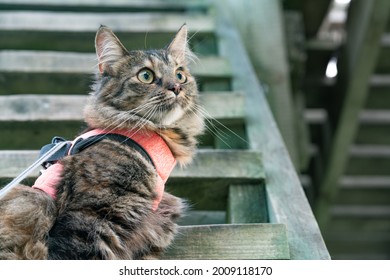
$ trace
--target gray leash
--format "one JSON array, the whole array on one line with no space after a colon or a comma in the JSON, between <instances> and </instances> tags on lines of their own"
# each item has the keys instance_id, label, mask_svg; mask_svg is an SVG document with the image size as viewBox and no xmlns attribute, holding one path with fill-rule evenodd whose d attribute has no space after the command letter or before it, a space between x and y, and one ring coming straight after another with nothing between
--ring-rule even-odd
<instances>
[{"instance_id":1,"label":"gray leash","mask_svg":"<svg viewBox=\"0 0 390 280\"><path fill-rule=\"evenodd\" d=\"M65 141L62 141L64 142L59 142L32 164L25 170L15 178L8 184L0 190L0 199L10 190L14 187L18 185L23 180L33 171L37 168L41 166L41 164L48 160L51 156L64 147L69 142Z\"/></svg>"}]
</instances>

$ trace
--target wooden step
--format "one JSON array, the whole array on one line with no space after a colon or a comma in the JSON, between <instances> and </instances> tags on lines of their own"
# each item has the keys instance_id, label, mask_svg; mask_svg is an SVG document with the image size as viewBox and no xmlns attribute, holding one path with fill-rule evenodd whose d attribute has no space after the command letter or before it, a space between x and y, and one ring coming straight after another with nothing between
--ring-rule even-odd
<instances>
[{"instance_id":1,"label":"wooden step","mask_svg":"<svg viewBox=\"0 0 390 280\"><path fill-rule=\"evenodd\" d=\"M139 11L139 10L152 12L157 11L167 11L207 10L210 6L209 2L204 0L183 0L179 1L171 0L166 0L162 1L158 0L150 0L146 2L141 0L112 0L108 1L92 0L69 0L65 1L57 0L0 0L0 5L1 9L20 10L54 10L81 11L85 10L102 11L122 11L126 10L133 11Z\"/></svg>"},{"instance_id":2,"label":"wooden step","mask_svg":"<svg viewBox=\"0 0 390 280\"><path fill-rule=\"evenodd\" d=\"M189 14L169 12L159 13L113 13L79 12L75 13L63 12L33 11L0 11L0 49L17 49L70 51L93 52L95 34L100 25L105 25L113 29L128 49L161 48L167 45L177 30L185 23L189 26L191 39L190 44L193 50L198 53L216 53L215 39L212 34L215 29L214 18L202 13L193 13Z\"/></svg>"},{"instance_id":3,"label":"wooden step","mask_svg":"<svg viewBox=\"0 0 390 280\"><path fill-rule=\"evenodd\" d=\"M199 150L194 160L188 167L184 168L176 167L172 173L167 183L167 190L176 195L188 199L192 209L197 210L202 210L225 211L227 208L229 189L230 185L256 186L263 187L265 183L261 155L257 152L242 150ZM36 160L38 156L38 151L0 151L0 185L4 186ZM29 177L26 184L30 185L38 174L40 168L37 168ZM261 201L260 204L264 205L265 201Z\"/></svg>"},{"instance_id":4,"label":"wooden step","mask_svg":"<svg viewBox=\"0 0 390 280\"><path fill-rule=\"evenodd\" d=\"M88 97L85 95L34 95L25 94L21 95L12 95L0 96L0 121L81 121L83 117L82 112ZM204 109L209 113L208 117L216 119L220 121L243 122L245 115L245 97L243 93L237 92L202 92L200 95Z\"/></svg>"},{"instance_id":5,"label":"wooden step","mask_svg":"<svg viewBox=\"0 0 390 280\"><path fill-rule=\"evenodd\" d=\"M383 85L379 85L377 86L371 86L369 89L369 94L366 100L365 108L367 109L371 109L386 110L390 108L390 95L389 86Z\"/></svg>"},{"instance_id":6,"label":"wooden step","mask_svg":"<svg viewBox=\"0 0 390 280\"><path fill-rule=\"evenodd\" d=\"M326 233L326 237L327 245L331 253L333 259L347 259L351 260L358 259L366 260L373 259L389 259L389 255L390 239L389 234L385 232L381 233L362 233L358 231L352 231L343 233L335 232ZM348 258L345 257L347 253Z\"/></svg>"},{"instance_id":7,"label":"wooden step","mask_svg":"<svg viewBox=\"0 0 390 280\"><path fill-rule=\"evenodd\" d=\"M59 93L68 94L78 94L83 92L87 93L92 79L91 78L96 68L96 55L92 54L64 52L24 51L0 51L0 74L1 78L0 85L0 94L21 93L40 93L55 94ZM225 89L229 87L229 79L231 76L231 67L226 59L219 57L208 56L206 57L201 57L197 63L192 67L192 72L198 78L201 90L209 90L208 84L220 83L225 84Z\"/></svg>"},{"instance_id":8,"label":"wooden step","mask_svg":"<svg viewBox=\"0 0 390 280\"><path fill-rule=\"evenodd\" d=\"M0 149L38 149L55 135L61 135L67 139L71 139L84 127L82 111L87 97L86 95L34 95L25 94L21 95L12 95L0 96L0 128L2 132L2 137L0 145ZM245 136L245 97L243 93L237 92L201 92L201 101L206 112L201 113L207 118L206 124L208 128L200 138L200 146L203 148L207 147L212 148L231 148L241 149L246 148ZM227 146L224 142L229 142Z\"/></svg>"},{"instance_id":9,"label":"wooden step","mask_svg":"<svg viewBox=\"0 0 390 280\"><path fill-rule=\"evenodd\" d=\"M348 175L387 175L389 171L390 161L390 146L386 145L353 145L350 149L349 154L350 152L349 160L346 169L345 174Z\"/></svg>"},{"instance_id":10,"label":"wooden step","mask_svg":"<svg viewBox=\"0 0 390 280\"><path fill-rule=\"evenodd\" d=\"M371 205L390 205L390 176L368 176L356 175L354 176L343 176L339 183L339 192L336 199L335 203L341 205L362 205L366 206Z\"/></svg>"},{"instance_id":11,"label":"wooden step","mask_svg":"<svg viewBox=\"0 0 390 280\"><path fill-rule=\"evenodd\" d=\"M347 206L341 205L343 206L336 206L332 207L331 212L331 221L327 227L327 231L334 232L353 232L366 233L385 232L390 233L390 207L386 205L377 206L351 205Z\"/></svg>"},{"instance_id":12,"label":"wooden step","mask_svg":"<svg viewBox=\"0 0 390 280\"><path fill-rule=\"evenodd\" d=\"M355 142L358 144L386 145L390 145L390 110L366 110L368 109L362 111L359 115L359 120L360 124L357 133Z\"/></svg>"},{"instance_id":13,"label":"wooden step","mask_svg":"<svg viewBox=\"0 0 390 280\"><path fill-rule=\"evenodd\" d=\"M233 225L218 225L196 226L184 226L179 229L179 233L171 246L165 254L163 259L199 259L197 260L208 259L243 260L254 259L258 260L263 259L290 259L289 246L288 246L286 230L285 226L280 224L237 224Z\"/></svg>"},{"instance_id":14,"label":"wooden step","mask_svg":"<svg viewBox=\"0 0 390 280\"><path fill-rule=\"evenodd\" d=\"M216 53L217 49L216 40L213 34L215 30L214 18L203 12L199 12L184 13L181 8L162 12L126 12L126 8L117 12L99 12L95 9L85 12L79 11L75 12L51 11L28 11L22 10L0 11L0 49L17 49L71 51L94 52L94 40L96 31L102 24L112 28L129 50L133 49L160 48L166 46L178 29L185 23L189 26L191 39L189 42L192 48L196 53L205 54ZM123 6L127 4L122 2Z\"/></svg>"},{"instance_id":15,"label":"wooden step","mask_svg":"<svg viewBox=\"0 0 390 280\"><path fill-rule=\"evenodd\" d=\"M192 31L196 31L210 33L214 31L215 27L213 17L201 14L195 14L173 13L166 12L162 13L86 13L82 12L78 13L54 12L39 11L0 11L0 31L27 31L50 32L81 32L79 33L90 32L95 33L101 24L106 25L118 32L131 32L135 33L140 32L144 34L150 32L167 32L174 33L185 23L190 26Z\"/></svg>"},{"instance_id":16,"label":"wooden step","mask_svg":"<svg viewBox=\"0 0 390 280\"><path fill-rule=\"evenodd\" d=\"M188 167L184 168L176 167L172 174L172 181L189 180L187 179L198 180L220 180L215 185L220 185L227 182L234 183L252 183L261 182L264 178L264 174L262 170L262 161L259 153L245 150L199 150L193 162ZM0 178L12 178L16 176L37 159L39 151L26 151L22 150L14 151L6 151L2 150L0 153ZM34 172L29 177L36 177L38 173Z\"/></svg>"},{"instance_id":17,"label":"wooden step","mask_svg":"<svg viewBox=\"0 0 390 280\"><path fill-rule=\"evenodd\" d=\"M183 226L186 225L200 225L221 224L226 224L226 211L213 211L195 210L191 210L187 212L185 216L181 218L178 222L178 224Z\"/></svg>"}]
</instances>

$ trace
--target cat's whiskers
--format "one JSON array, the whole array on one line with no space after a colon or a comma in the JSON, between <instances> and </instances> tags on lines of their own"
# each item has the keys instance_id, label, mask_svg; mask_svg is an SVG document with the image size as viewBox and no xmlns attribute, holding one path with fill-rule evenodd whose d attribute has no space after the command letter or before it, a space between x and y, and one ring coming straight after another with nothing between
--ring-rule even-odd
<instances>
[{"instance_id":1,"label":"cat's whiskers","mask_svg":"<svg viewBox=\"0 0 390 280\"><path fill-rule=\"evenodd\" d=\"M248 144L248 142L236 133L227 127L219 121L213 117L211 115L207 110L200 106L196 104L195 105L194 107L190 109L192 113L197 114L198 114L206 120L205 126L208 131L213 135L223 142L223 143L230 148L232 147L227 143L227 141L230 137L230 135L214 124L214 122L216 123L223 128L228 131L236 137L247 144Z\"/></svg>"}]
</instances>

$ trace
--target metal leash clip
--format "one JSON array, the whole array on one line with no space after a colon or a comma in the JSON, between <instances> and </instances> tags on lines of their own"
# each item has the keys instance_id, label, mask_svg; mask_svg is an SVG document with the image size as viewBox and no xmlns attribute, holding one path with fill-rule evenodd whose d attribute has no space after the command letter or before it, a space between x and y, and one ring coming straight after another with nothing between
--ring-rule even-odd
<instances>
[{"instance_id":1,"label":"metal leash clip","mask_svg":"<svg viewBox=\"0 0 390 280\"><path fill-rule=\"evenodd\" d=\"M51 157L62 149L70 143L67 141L58 141L55 143L51 143L52 147L47 151L42 154L41 155L38 159L25 170L15 178L8 184L0 190L0 199L9 191L14 187L21 183L28 175L44 163L49 161Z\"/></svg>"}]
</instances>

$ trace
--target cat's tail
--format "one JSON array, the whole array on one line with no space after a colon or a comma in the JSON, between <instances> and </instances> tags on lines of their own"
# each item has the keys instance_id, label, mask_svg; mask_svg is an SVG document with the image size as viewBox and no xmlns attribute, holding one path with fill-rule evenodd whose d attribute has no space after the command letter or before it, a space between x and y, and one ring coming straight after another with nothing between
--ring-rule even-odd
<instances>
[{"instance_id":1,"label":"cat's tail","mask_svg":"<svg viewBox=\"0 0 390 280\"><path fill-rule=\"evenodd\" d=\"M47 234L54 222L57 210L53 199L45 193L26 186L21 185L14 188L5 195L0 201L0 259L7 259L11 260L20 259L47 259L47 248L45 241Z\"/></svg>"}]
</instances>

